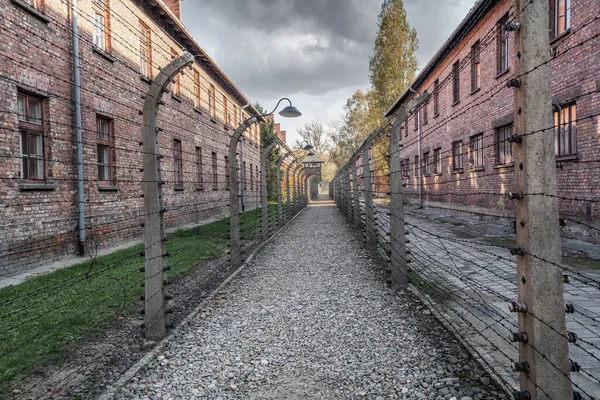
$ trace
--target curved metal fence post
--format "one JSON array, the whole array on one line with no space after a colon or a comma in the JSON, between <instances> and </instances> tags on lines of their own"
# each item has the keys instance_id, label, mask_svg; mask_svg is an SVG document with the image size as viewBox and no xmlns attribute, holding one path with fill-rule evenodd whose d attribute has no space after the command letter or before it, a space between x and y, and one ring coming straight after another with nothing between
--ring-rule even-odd
<instances>
[{"instance_id":1,"label":"curved metal fence post","mask_svg":"<svg viewBox=\"0 0 600 400\"><path fill-rule=\"evenodd\" d=\"M345 184L345 188L346 194L345 192L346 202L346 216L347 220L352 221L353 206L351 192L351 178L350 180L351 174L350 165L347 164L345 170L344 176Z\"/></svg>"},{"instance_id":2,"label":"curved metal fence post","mask_svg":"<svg viewBox=\"0 0 600 400\"><path fill-rule=\"evenodd\" d=\"M269 211L268 198L267 165L270 152L274 149L278 142L276 139L272 144L265 148L261 156L261 200L262 222L262 234L263 240L267 240L269 236Z\"/></svg>"},{"instance_id":3,"label":"curved metal fence post","mask_svg":"<svg viewBox=\"0 0 600 400\"><path fill-rule=\"evenodd\" d=\"M173 78L184 68L194 62L194 57L187 53L173 61L163 69L153 81L144 101L142 134L143 140L143 162L144 220L144 271L145 277L144 284L145 298L144 317L145 339L153 341L159 341L165 336L168 323L167 319L164 282L164 272L166 265L167 254L165 250L164 220L164 211L162 197L162 184L160 165L159 130L157 126L157 114L162 95Z\"/></svg>"}]
</instances>

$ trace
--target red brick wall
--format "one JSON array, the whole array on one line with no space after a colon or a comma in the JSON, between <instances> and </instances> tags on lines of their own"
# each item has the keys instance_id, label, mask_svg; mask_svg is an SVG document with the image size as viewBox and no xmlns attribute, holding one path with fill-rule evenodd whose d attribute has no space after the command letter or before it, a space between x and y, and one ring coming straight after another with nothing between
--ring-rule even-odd
<instances>
[{"instance_id":1,"label":"red brick wall","mask_svg":"<svg viewBox=\"0 0 600 400\"><path fill-rule=\"evenodd\" d=\"M72 47L67 5L61 0L46 0L42 19L9 0L0 0L0 90L0 195L3 206L0 210L0 275L13 273L77 252L76 157L73 126L72 91ZM171 49L180 49L154 20L129 0L110 0L111 41L108 54L94 51L91 40L91 4L81 3L80 29L81 85L86 231L89 251L140 238L143 220L141 129L143 97L151 85L140 78L138 18L142 19L152 30L152 56L154 77L171 61ZM166 183L163 188L165 206L169 210L165 215L167 229L197 224L228 215L229 192L225 188L225 157L233 128L224 121L223 95L227 95L229 112L233 104L243 106L205 64L196 64L194 68L201 72L202 105L196 110L192 72L186 69L181 77L181 97L177 99L166 93L158 115L158 126L162 128L159 141L162 177ZM25 90L45 98L46 139L48 183L57 183L54 190L22 190L20 175L20 135L18 129L17 90ZM96 126L97 115L113 119L116 160L116 180L112 191L102 191L98 181ZM173 180L173 138L182 142L183 186L176 187ZM256 135L245 134L244 160L255 169L259 162L259 143ZM212 82L217 88L217 115L214 119L207 113L208 87ZM253 192L247 187L246 202L248 208L254 208L258 202L258 179L254 176ZM196 147L202 147L204 186L200 188L196 171ZM218 155L218 185L213 189L211 152Z\"/></svg>"},{"instance_id":2,"label":"red brick wall","mask_svg":"<svg viewBox=\"0 0 600 400\"><path fill-rule=\"evenodd\" d=\"M424 204L507 216L514 215L514 204L503 195L513 188L514 166L496 166L495 129L499 126L512 123L514 90L504 85L514 74L514 34L509 33L510 53L510 71L497 77L495 24L506 13L514 14L511 1L500 1L456 47L416 90L433 94L433 83L438 78L440 82L440 114L436 117L433 112L433 98L428 105L428 121L422 125L422 153L429 151L432 158L434 149L442 148L442 174L423 177ZM579 28L600 14L600 4L594 0L573 0L571 34L552 42L551 47L558 47L558 55L551 60L553 104L563 104L576 100L578 110L577 145L578 149L576 159L562 161L562 168L557 169L559 196L581 199L599 199L600 176L596 164L589 162L600 158L599 116L587 117L599 112L600 98L597 92L600 88L600 44L596 38L580 46L575 45L588 39L600 29L600 21L596 21L584 28ZM462 140L465 152L471 135L484 134L484 167L476 170L470 168L468 153L463 156L464 172L455 174L452 170L451 144L456 140ZM408 121L408 136L402 135L402 159L410 159L410 177L404 179L407 200L415 203L418 199L418 179L415 172L414 160L417 155L417 132L412 115ZM477 40L481 40L481 89L471 94L471 76L470 55L471 47ZM586 201L567 201L559 200L561 215L585 216ZM453 105L451 76L452 65L460 59L460 103ZM598 203L590 202L594 219L600 217ZM573 45L574 49L564 55L560 54Z\"/></svg>"}]
</instances>

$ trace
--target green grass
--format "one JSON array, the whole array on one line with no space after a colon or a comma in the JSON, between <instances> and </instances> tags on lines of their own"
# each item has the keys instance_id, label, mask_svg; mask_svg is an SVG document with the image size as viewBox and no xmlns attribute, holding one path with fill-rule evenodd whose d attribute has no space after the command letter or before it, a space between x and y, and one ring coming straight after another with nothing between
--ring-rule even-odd
<instances>
[{"instance_id":1,"label":"green grass","mask_svg":"<svg viewBox=\"0 0 600 400\"><path fill-rule=\"evenodd\" d=\"M588 258L570 257L563 257L563 262L564 262L571 265L579 267L595 269L600 269L600 261Z\"/></svg>"},{"instance_id":2,"label":"green grass","mask_svg":"<svg viewBox=\"0 0 600 400\"><path fill-rule=\"evenodd\" d=\"M47 274L30 279L19 285L0 289L0 387L24 374L28 374L44 363L58 358L69 346L79 343L91 333L105 323L109 324L121 315L141 308L140 297L143 293L143 275L140 270L145 262L139 253L144 249L142 244ZM173 269L167 273L169 279L184 276L197 265L205 261L216 258L223 254L229 242L229 219L225 218L209 224L171 234L165 246L170 253L168 263ZM248 211L241 216L242 226L242 238L250 238L261 229L259 208L257 211ZM270 213L274 207L276 215L276 206L270 206Z\"/></svg>"}]
</instances>

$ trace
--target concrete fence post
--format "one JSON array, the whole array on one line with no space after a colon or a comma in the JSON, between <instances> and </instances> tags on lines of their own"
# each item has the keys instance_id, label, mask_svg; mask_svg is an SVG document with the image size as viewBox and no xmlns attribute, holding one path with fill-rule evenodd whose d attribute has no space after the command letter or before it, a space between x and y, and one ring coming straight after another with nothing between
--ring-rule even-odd
<instances>
[{"instance_id":1,"label":"concrete fence post","mask_svg":"<svg viewBox=\"0 0 600 400\"><path fill-rule=\"evenodd\" d=\"M173 61L163 69L153 81L145 98L143 113L143 125L142 129L143 147L144 233L144 289L145 295L144 320L145 336L147 340L158 341L165 336L168 323L167 318L164 281L164 274L167 264L167 254L165 250L164 219L164 211L162 196L162 187L164 183L161 177L159 139L159 127L157 127L157 115L162 96L173 78L184 68L194 62L194 57L187 53Z\"/></svg>"},{"instance_id":2,"label":"concrete fence post","mask_svg":"<svg viewBox=\"0 0 600 400\"><path fill-rule=\"evenodd\" d=\"M353 186L352 187L353 216L354 224L357 228L361 226L360 198L360 194L358 182L358 173L357 168L359 154L357 156L350 160L352 181Z\"/></svg>"},{"instance_id":3,"label":"concrete fence post","mask_svg":"<svg viewBox=\"0 0 600 400\"><path fill-rule=\"evenodd\" d=\"M286 213L286 219L290 219L291 205L291 195L290 176L291 168L294 163L292 162L293 163L289 163L286 167L286 210L285 215Z\"/></svg>"},{"instance_id":4,"label":"concrete fence post","mask_svg":"<svg viewBox=\"0 0 600 400\"><path fill-rule=\"evenodd\" d=\"M516 202L517 240L516 256L517 260L518 303L525 306L518 315L519 331L527 334L528 341L519 343L520 362L528 362L529 370L520 374L521 394L533 400L566 399L574 398L571 381L565 318L565 307L563 291L563 279L559 266L561 262L561 248L557 199L556 170L552 108L552 98L548 25L549 5L547 1L531 1L515 0L515 9L522 11L516 15L516 24L511 27L515 32L515 73L518 78L510 80L509 84L515 87L514 138L513 142L516 182L515 192L508 196ZM527 195L534 192L541 195Z\"/></svg>"},{"instance_id":5,"label":"concrete fence post","mask_svg":"<svg viewBox=\"0 0 600 400\"><path fill-rule=\"evenodd\" d=\"M376 250L377 246L376 235L376 229L374 217L374 211L373 198L370 155L370 142L367 143L363 150L363 171L365 206L366 243L367 248L370 250Z\"/></svg>"},{"instance_id":6,"label":"concrete fence post","mask_svg":"<svg viewBox=\"0 0 600 400\"><path fill-rule=\"evenodd\" d=\"M262 234L263 240L267 240L269 237L269 216L268 193L268 182L267 165L269 157L270 152L278 145L278 141L276 139L274 142L264 149L261 158L261 201L262 223Z\"/></svg>"},{"instance_id":7,"label":"concrete fence post","mask_svg":"<svg viewBox=\"0 0 600 400\"><path fill-rule=\"evenodd\" d=\"M406 254L406 249L403 196L402 181L400 163L401 163L400 144L401 126L411 111L430 98L431 94L424 94L417 98L401 109L399 114L395 119L390 134L390 148L389 150L390 160L390 236L391 246L390 265L392 273L392 288L399 290L406 290L408 283L408 272Z\"/></svg>"}]
</instances>

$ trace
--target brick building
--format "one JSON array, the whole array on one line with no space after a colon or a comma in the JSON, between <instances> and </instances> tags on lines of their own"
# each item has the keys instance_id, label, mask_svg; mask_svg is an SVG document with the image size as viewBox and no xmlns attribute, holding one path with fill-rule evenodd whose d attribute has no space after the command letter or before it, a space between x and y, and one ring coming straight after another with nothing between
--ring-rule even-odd
<instances>
[{"instance_id":1,"label":"brick building","mask_svg":"<svg viewBox=\"0 0 600 400\"><path fill-rule=\"evenodd\" d=\"M407 201L418 203L419 171L421 167L424 205L501 216L514 216L514 204L503 195L514 188L514 170L511 137L513 133L514 89L507 87L507 81L514 77L514 34L506 29L506 22L513 22L516 11L511 0L479 0L441 48L422 70L412 85L412 90L407 90L385 116L393 118L401 105L407 104L412 98L426 92L432 94L428 103L410 116L401 135L402 172ZM559 197L559 207L562 215L589 222L599 218L600 176L597 163L600 159L600 127L598 114L600 109L600 41L596 35L600 30L600 3L596 0L548 0L550 5L548 20L550 41L553 105ZM421 145L420 164L418 149L419 129Z\"/></svg>"},{"instance_id":2,"label":"brick building","mask_svg":"<svg viewBox=\"0 0 600 400\"><path fill-rule=\"evenodd\" d=\"M195 64L175 79L159 110L158 125L161 129L160 141L164 202L169 212L164 216L168 229L194 224L228 215L228 190L227 154L229 139L235 127L251 114L258 114L243 94L196 43L181 21L179 0L80 0L77 9L81 74L81 112L82 116L86 245L90 251L141 237L143 215L141 129L143 98L152 80L171 60L187 51L195 56ZM71 2L63 0L0 0L0 225L0 275L13 273L78 251L77 185L73 96L73 53L71 21ZM243 164L246 204L252 208L258 198L260 130L256 124L244 134Z\"/></svg>"}]
</instances>

